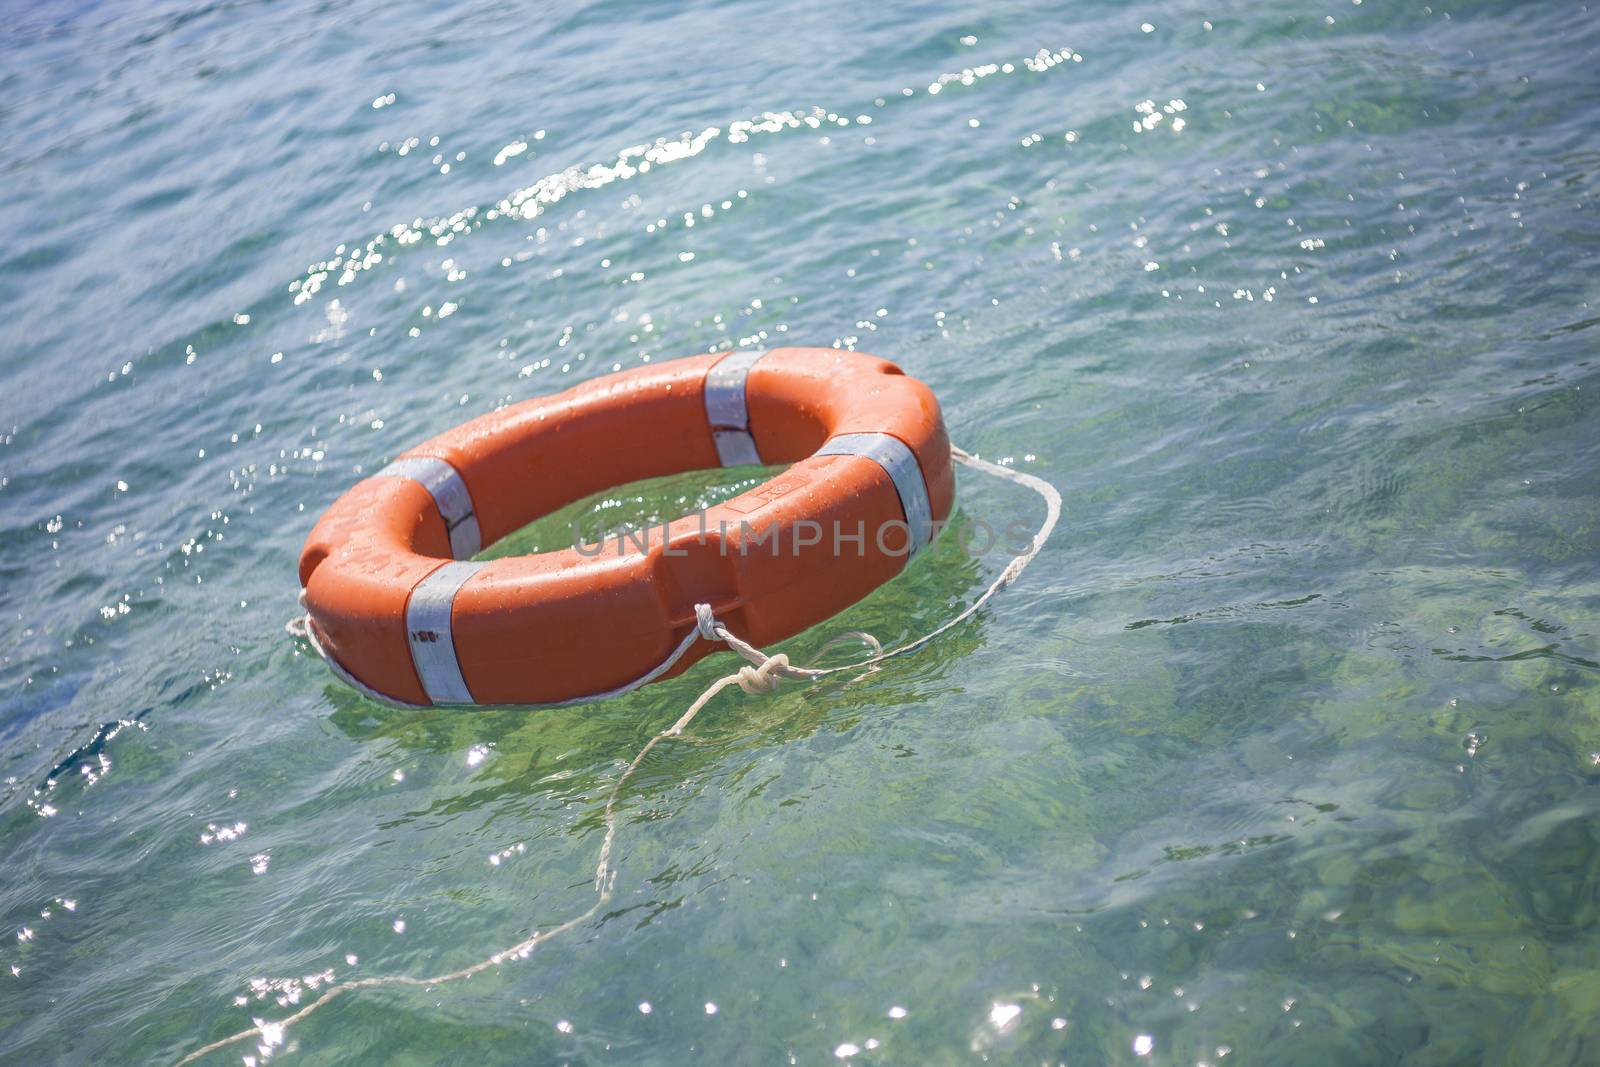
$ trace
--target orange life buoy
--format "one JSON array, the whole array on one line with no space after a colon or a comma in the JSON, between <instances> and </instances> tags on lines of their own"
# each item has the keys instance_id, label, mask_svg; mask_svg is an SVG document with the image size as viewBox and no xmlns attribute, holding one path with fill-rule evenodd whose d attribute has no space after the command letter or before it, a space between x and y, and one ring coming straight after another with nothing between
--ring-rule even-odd
<instances>
[{"instance_id":1,"label":"orange life buoy","mask_svg":"<svg viewBox=\"0 0 1600 1067\"><path fill-rule=\"evenodd\" d=\"M696 626L696 603L704 603L756 645L783 640L839 612L897 574L951 512L954 489L950 445L932 390L884 359L831 349L786 348L703 355L621 372L481 416L413 448L339 498L311 531L298 563L310 631L322 652L363 687L409 705L559 703L624 686L661 664ZM754 463L792 465L781 474L702 513L629 537L543 554L473 561L483 546L558 508L620 483L692 470ZM674 675L713 648L700 642L660 676Z\"/></svg>"}]
</instances>

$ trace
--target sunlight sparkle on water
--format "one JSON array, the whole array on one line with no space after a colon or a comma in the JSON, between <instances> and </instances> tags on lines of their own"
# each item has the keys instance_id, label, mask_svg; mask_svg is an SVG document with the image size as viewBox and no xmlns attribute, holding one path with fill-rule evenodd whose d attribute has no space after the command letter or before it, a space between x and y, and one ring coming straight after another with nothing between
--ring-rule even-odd
<instances>
[{"instance_id":1,"label":"sunlight sparkle on water","mask_svg":"<svg viewBox=\"0 0 1600 1067\"><path fill-rule=\"evenodd\" d=\"M1015 1023L1022 1012L1021 1006L1016 1004L1001 1004L997 1003L992 1006L989 1016L991 1024L997 1029L1005 1029Z\"/></svg>"},{"instance_id":2,"label":"sunlight sparkle on water","mask_svg":"<svg viewBox=\"0 0 1600 1067\"><path fill-rule=\"evenodd\" d=\"M444 246L499 218L533 220L574 192L598 189L701 154L716 139L740 145L755 136L851 124L850 118L819 106L787 111L766 111L753 118L731 121L725 128L713 126L624 148L609 163L575 164L518 189L488 207L469 206L448 215L402 221L347 252L342 244L330 258L314 263L287 287L297 306L317 295L331 278L342 287L385 261L384 248L392 244L401 248L431 238L436 246ZM931 96L952 85L971 86L983 78L1015 74L1017 64L981 64L941 74L926 87ZM1042 73L1064 63L1083 63L1083 56L1067 46L1055 51L1043 47L1020 63L1029 72ZM499 148L492 161L498 167L528 151L527 139L516 139ZM392 148L401 157L422 146L422 139L412 136ZM394 104L393 92L373 99L374 109ZM541 128L531 138L542 141L546 131ZM392 151L389 141L380 144L379 152ZM861 116L855 122L866 126L871 116ZM427 147L437 147L439 138L433 137ZM448 164L441 165L440 174L448 174ZM915 95L908 87L902 94Z\"/></svg>"}]
</instances>

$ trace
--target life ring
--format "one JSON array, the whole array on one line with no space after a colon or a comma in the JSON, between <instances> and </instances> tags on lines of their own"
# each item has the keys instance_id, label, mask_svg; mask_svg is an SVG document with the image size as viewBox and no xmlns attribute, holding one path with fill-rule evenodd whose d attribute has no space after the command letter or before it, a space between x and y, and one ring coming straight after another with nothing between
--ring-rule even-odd
<instances>
[{"instance_id":1,"label":"life ring","mask_svg":"<svg viewBox=\"0 0 1600 1067\"><path fill-rule=\"evenodd\" d=\"M758 646L780 641L830 617L895 576L949 515L954 493L950 444L933 391L885 359L831 349L785 348L704 355L632 369L480 416L411 449L340 497L312 529L298 565L310 637L335 668L375 694L411 705L562 703L630 685L691 644L659 677L675 675L715 647L684 640L696 627L696 604L710 604L717 616ZM791 465L783 473L719 505L631 537L532 555L476 561L482 547L554 510L615 485L684 471L759 463Z\"/></svg>"}]
</instances>

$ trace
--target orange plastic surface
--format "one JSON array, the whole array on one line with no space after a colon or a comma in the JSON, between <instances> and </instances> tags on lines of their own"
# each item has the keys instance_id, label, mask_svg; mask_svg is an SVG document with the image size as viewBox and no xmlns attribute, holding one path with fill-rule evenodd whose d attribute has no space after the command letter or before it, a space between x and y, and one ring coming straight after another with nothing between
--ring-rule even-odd
<instances>
[{"instance_id":1,"label":"orange plastic surface","mask_svg":"<svg viewBox=\"0 0 1600 1067\"><path fill-rule=\"evenodd\" d=\"M836 614L899 572L907 561L901 502L890 476L871 458L812 455L830 436L860 432L890 433L912 449L920 464L935 522L949 517L954 490L948 437L932 390L884 359L831 349L789 348L769 351L749 371L745 390L750 429L764 463L792 465L780 475L700 515L681 519L620 551L613 538L595 555L571 549L491 561L462 585L454 600L450 627L462 676L479 704L540 704L572 699L622 686L659 665L694 626L694 604L708 602L729 628L759 646L781 641ZM720 466L703 397L706 373L726 352L608 375L553 396L534 399L473 419L403 454L443 459L456 468L467 485L486 545L553 510L613 486L645 478ZM406 630L406 605L416 584L450 559L449 538L429 491L407 479L375 476L358 484L333 504L309 535L299 565L309 616L324 647L352 675L379 693L413 704L429 703L411 659ZM677 673L716 647L700 641L678 663ZM834 529L866 536L834 544Z\"/></svg>"}]
</instances>

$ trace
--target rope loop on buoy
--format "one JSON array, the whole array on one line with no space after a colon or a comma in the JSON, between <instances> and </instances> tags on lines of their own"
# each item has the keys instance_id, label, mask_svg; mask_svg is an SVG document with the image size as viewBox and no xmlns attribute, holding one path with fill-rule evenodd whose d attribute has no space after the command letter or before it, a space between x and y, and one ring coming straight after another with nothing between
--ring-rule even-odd
<instances>
[{"instance_id":1,"label":"rope loop on buoy","mask_svg":"<svg viewBox=\"0 0 1600 1067\"><path fill-rule=\"evenodd\" d=\"M1060 517L1062 501L1058 490L1042 478L986 461L952 445L952 458L963 465L1029 488L1043 497L1047 515L1025 551L1013 558L984 592L961 612L931 632L887 651L872 634L853 630L834 635L817 653L818 659L839 643L855 640L872 650L866 658L837 667L794 666L785 653L770 654L731 633L706 603L695 604L695 626L665 661L642 677L620 688L563 704L581 703L622 695L654 680L676 663L696 640L723 643L748 663L713 682L672 725L652 736L624 768L609 792L604 806L603 831L593 883L597 897L585 911L457 971L424 978L401 975L376 976L333 983L316 999L280 1021L254 1020L254 1026L197 1048L176 1062L182 1067L230 1045L256 1037L263 1056L284 1042L285 1030L336 997L353 990L393 985L425 988L470 977L513 960L527 959L539 944L579 926L600 913L612 898L615 880L610 859L618 827L617 808L621 791L657 743L678 738L704 707L724 689L736 685L750 697L773 693L781 679L810 681L849 671L863 676L881 669L883 661L915 651L976 614L994 595L1014 582L1041 550ZM398 702L368 688L346 672L319 642L307 614L290 621L285 627L291 635L308 643L343 680L372 700L398 707L427 707Z\"/></svg>"}]
</instances>

